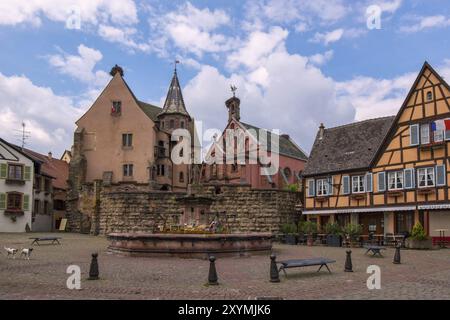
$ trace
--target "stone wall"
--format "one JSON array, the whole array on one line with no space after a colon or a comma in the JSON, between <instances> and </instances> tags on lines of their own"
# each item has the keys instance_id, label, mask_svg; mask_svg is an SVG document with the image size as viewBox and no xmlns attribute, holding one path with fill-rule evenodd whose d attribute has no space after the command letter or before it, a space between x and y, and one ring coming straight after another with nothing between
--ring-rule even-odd
<instances>
[{"instance_id":1,"label":"stone wall","mask_svg":"<svg viewBox=\"0 0 450 320\"><path fill-rule=\"evenodd\" d=\"M84 187L78 194L78 199L73 199L68 224L70 231L81 232L89 230L90 234L107 234L113 232L152 232L155 226L177 224L186 210L203 202L208 204L208 213L211 218L215 216L233 232L278 232L282 224L292 222L299 218L296 209L301 200L300 193L270 189L266 190L253 189L248 185L208 185L190 186L188 193L153 191L146 185L133 185L129 186L119 185L103 186L99 183L88 187ZM91 221L90 226L86 226L86 221Z\"/></svg>"}]
</instances>

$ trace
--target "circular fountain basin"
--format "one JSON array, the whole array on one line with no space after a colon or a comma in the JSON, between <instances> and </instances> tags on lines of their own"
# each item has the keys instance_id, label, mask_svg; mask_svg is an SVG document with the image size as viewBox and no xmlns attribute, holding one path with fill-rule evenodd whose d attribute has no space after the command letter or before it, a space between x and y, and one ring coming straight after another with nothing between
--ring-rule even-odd
<instances>
[{"instance_id":1,"label":"circular fountain basin","mask_svg":"<svg viewBox=\"0 0 450 320\"><path fill-rule=\"evenodd\" d=\"M108 249L112 252L133 256L171 256L187 258L206 258L210 255L221 256L246 256L259 253L269 253L272 248L272 233L251 233L229 234L168 234L134 233L112 233L107 235L111 243Z\"/></svg>"}]
</instances>

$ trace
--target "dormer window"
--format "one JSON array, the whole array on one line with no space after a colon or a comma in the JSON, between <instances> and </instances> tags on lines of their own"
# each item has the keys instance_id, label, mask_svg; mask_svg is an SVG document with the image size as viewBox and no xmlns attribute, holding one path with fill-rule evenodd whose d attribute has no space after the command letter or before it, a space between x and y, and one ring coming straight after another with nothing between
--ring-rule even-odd
<instances>
[{"instance_id":1,"label":"dormer window","mask_svg":"<svg viewBox=\"0 0 450 320\"><path fill-rule=\"evenodd\" d=\"M427 101L431 101L433 99L433 95L431 91L428 91L426 95Z\"/></svg>"},{"instance_id":2,"label":"dormer window","mask_svg":"<svg viewBox=\"0 0 450 320\"><path fill-rule=\"evenodd\" d=\"M169 124L169 128L172 129L175 127L175 123L173 119L171 120L170 120Z\"/></svg>"},{"instance_id":3,"label":"dormer window","mask_svg":"<svg viewBox=\"0 0 450 320\"><path fill-rule=\"evenodd\" d=\"M112 102L111 113L113 115L120 115L121 113L121 101L114 101Z\"/></svg>"}]
</instances>

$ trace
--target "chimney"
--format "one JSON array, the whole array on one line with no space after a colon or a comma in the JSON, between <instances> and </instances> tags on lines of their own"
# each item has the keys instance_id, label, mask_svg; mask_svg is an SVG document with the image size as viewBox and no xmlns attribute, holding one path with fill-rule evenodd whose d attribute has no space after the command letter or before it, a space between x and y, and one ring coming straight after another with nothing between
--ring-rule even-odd
<instances>
[{"instance_id":1,"label":"chimney","mask_svg":"<svg viewBox=\"0 0 450 320\"><path fill-rule=\"evenodd\" d=\"M319 127L319 140L322 140L324 135L324 132L325 128L323 123L321 123Z\"/></svg>"},{"instance_id":2,"label":"chimney","mask_svg":"<svg viewBox=\"0 0 450 320\"><path fill-rule=\"evenodd\" d=\"M48 157L51 161L52 157L52 152L50 152L52 151L48 152Z\"/></svg>"}]
</instances>

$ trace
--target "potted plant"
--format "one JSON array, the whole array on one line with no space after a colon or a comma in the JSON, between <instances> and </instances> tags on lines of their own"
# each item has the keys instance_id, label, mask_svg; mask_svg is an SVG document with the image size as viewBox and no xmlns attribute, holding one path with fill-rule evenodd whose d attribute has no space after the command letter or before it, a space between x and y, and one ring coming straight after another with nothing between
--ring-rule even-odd
<instances>
[{"instance_id":1,"label":"potted plant","mask_svg":"<svg viewBox=\"0 0 450 320\"><path fill-rule=\"evenodd\" d=\"M340 226L335 222L325 224L325 232L327 235L327 246L338 247L342 246L341 245L341 238L342 230Z\"/></svg>"},{"instance_id":2,"label":"potted plant","mask_svg":"<svg viewBox=\"0 0 450 320\"><path fill-rule=\"evenodd\" d=\"M428 237L427 236L425 231L423 227L420 222L416 222L416 223L413 228L411 234L405 241L405 245L407 248L414 249L432 249L432 239Z\"/></svg>"},{"instance_id":3,"label":"potted plant","mask_svg":"<svg viewBox=\"0 0 450 320\"><path fill-rule=\"evenodd\" d=\"M312 246L314 241L314 234L317 233L317 225L315 222L309 221L307 221L302 224L302 229L303 233L307 235L307 245Z\"/></svg>"},{"instance_id":4,"label":"potted plant","mask_svg":"<svg viewBox=\"0 0 450 320\"><path fill-rule=\"evenodd\" d=\"M358 224L352 224L350 223L345 226L342 231L346 238L349 242L351 247L355 247L359 245L359 238L362 232L362 225Z\"/></svg>"},{"instance_id":5,"label":"potted plant","mask_svg":"<svg viewBox=\"0 0 450 320\"><path fill-rule=\"evenodd\" d=\"M287 224L283 224L281 228L281 232L283 233L284 237L284 242L287 244L295 245L296 243L296 239L297 227L295 224L291 223Z\"/></svg>"}]
</instances>

